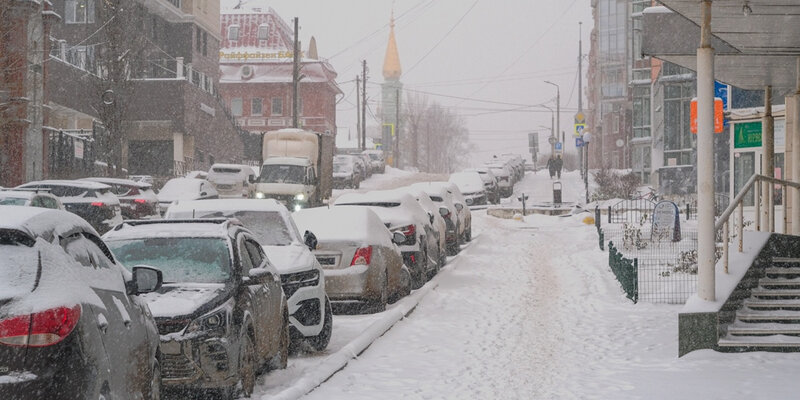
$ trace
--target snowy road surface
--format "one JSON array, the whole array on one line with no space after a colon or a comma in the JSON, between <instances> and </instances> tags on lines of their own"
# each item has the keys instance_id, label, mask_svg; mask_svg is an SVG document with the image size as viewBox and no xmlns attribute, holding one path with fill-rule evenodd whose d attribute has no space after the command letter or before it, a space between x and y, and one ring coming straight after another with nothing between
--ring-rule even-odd
<instances>
[{"instance_id":1,"label":"snowy road surface","mask_svg":"<svg viewBox=\"0 0 800 400\"><path fill-rule=\"evenodd\" d=\"M635 305L625 298L607 266L607 254L598 249L594 227L580 223L584 215L561 217L530 215L524 222L487 217L484 211L474 213L475 241L442 272L439 287L426 297L409 317L399 323L336 375L305 397L309 399L588 399L674 399L734 399L797 398L800 384L794 376L800 359L796 354L761 353L725 354L702 350L677 359L677 314L681 306L641 304ZM260 381L262 393L274 393L311 368L324 356L316 356L291 360L289 370L273 372ZM333 352L377 316L335 316ZM551 194L549 178L542 174L529 174L517 190L545 199ZM575 172L564 175L564 201L578 201L583 194L583 186Z\"/></svg>"}]
</instances>

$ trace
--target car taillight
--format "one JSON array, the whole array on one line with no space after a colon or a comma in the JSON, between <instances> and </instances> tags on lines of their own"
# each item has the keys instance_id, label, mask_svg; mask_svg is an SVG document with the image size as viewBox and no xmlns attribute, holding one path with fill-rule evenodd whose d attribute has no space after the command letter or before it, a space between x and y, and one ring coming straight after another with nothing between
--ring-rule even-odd
<instances>
[{"instance_id":1,"label":"car taillight","mask_svg":"<svg viewBox=\"0 0 800 400\"><path fill-rule=\"evenodd\" d=\"M145 204L147 201L144 199L134 199L134 202L140 204Z\"/></svg>"},{"instance_id":2,"label":"car taillight","mask_svg":"<svg viewBox=\"0 0 800 400\"><path fill-rule=\"evenodd\" d=\"M401 227L401 228L397 229L407 237L414 236L414 235L416 231L416 226L413 224L410 225Z\"/></svg>"},{"instance_id":3,"label":"car taillight","mask_svg":"<svg viewBox=\"0 0 800 400\"><path fill-rule=\"evenodd\" d=\"M93 202L89 204L92 206L99 207L103 207L104 205L104 203L102 202Z\"/></svg>"},{"instance_id":4,"label":"car taillight","mask_svg":"<svg viewBox=\"0 0 800 400\"><path fill-rule=\"evenodd\" d=\"M369 265L371 261L372 250L372 246L368 246L357 249L351 262L350 266L359 265Z\"/></svg>"},{"instance_id":5,"label":"car taillight","mask_svg":"<svg viewBox=\"0 0 800 400\"><path fill-rule=\"evenodd\" d=\"M0 321L0 343L12 346L29 347L44 347L59 343L71 333L79 321L81 313L80 304L72 307L59 307L32 314L8 318Z\"/></svg>"}]
</instances>

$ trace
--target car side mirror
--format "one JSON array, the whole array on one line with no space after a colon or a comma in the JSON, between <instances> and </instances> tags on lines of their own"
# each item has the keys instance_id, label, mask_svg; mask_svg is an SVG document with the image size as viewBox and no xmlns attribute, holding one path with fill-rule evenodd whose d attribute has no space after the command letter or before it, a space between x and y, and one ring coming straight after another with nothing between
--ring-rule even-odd
<instances>
[{"instance_id":1,"label":"car side mirror","mask_svg":"<svg viewBox=\"0 0 800 400\"><path fill-rule=\"evenodd\" d=\"M200 195L202 197L204 197L208 195L208 193L206 192L201 192Z\"/></svg>"},{"instance_id":2,"label":"car side mirror","mask_svg":"<svg viewBox=\"0 0 800 400\"><path fill-rule=\"evenodd\" d=\"M305 244L311 251L316 250L318 244L318 240L315 235L311 232L309 231L305 231L304 236L304 242Z\"/></svg>"},{"instance_id":3,"label":"car side mirror","mask_svg":"<svg viewBox=\"0 0 800 400\"><path fill-rule=\"evenodd\" d=\"M395 244L399 245L405 242L406 240L406 236L401 232L394 232L392 235L392 240Z\"/></svg>"},{"instance_id":4,"label":"car side mirror","mask_svg":"<svg viewBox=\"0 0 800 400\"><path fill-rule=\"evenodd\" d=\"M440 207L439 210L439 212L442 217L446 217L449 213L449 211L448 209L444 207Z\"/></svg>"},{"instance_id":5,"label":"car side mirror","mask_svg":"<svg viewBox=\"0 0 800 400\"><path fill-rule=\"evenodd\" d=\"M463 205L459 203L455 204L455 206L458 211L462 211L463 209Z\"/></svg>"},{"instance_id":6,"label":"car side mirror","mask_svg":"<svg viewBox=\"0 0 800 400\"><path fill-rule=\"evenodd\" d=\"M248 177L248 183L253 184L256 182L256 177L252 175L251 175L249 176Z\"/></svg>"},{"instance_id":7,"label":"car side mirror","mask_svg":"<svg viewBox=\"0 0 800 400\"><path fill-rule=\"evenodd\" d=\"M433 224L435 219L433 213L428 212L429 220L431 224Z\"/></svg>"},{"instance_id":8,"label":"car side mirror","mask_svg":"<svg viewBox=\"0 0 800 400\"><path fill-rule=\"evenodd\" d=\"M132 280L126 284L127 293L130 295L137 295L156 291L161 288L163 281L163 275L161 270L149 266L139 265L132 268Z\"/></svg>"},{"instance_id":9,"label":"car side mirror","mask_svg":"<svg viewBox=\"0 0 800 400\"><path fill-rule=\"evenodd\" d=\"M249 270L247 280L246 278L245 282L250 285L260 285L265 284L273 280L273 274L269 269L265 268L253 268Z\"/></svg>"}]
</instances>

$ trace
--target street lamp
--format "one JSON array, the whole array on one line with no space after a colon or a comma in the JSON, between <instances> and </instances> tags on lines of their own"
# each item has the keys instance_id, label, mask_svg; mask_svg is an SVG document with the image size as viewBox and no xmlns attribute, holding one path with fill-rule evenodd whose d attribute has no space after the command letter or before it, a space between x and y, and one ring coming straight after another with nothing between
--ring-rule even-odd
<instances>
[{"instance_id":1,"label":"street lamp","mask_svg":"<svg viewBox=\"0 0 800 400\"><path fill-rule=\"evenodd\" d=\"M557 97L556 101L557 105L557 110L556 112L557 116L556 133L556 137L561 132L562 151L563 151L565 138L563 134L560 129L560 89L559 85L549 81L543 81L545 83L555 86L557 90Z\"/></svg>"},{"instance_id":2,"label":"street lamp","mask_svg":"<svg viewBox=\"0 0 800 400\"><path fill-rule=\"evenodd\" d=\"M585 201L588 206L589 200L588 177L589 169L588 163L589 159L589 154L588 147L591 140L591 132L584 132L582 136L583 140L584 151L583 151L585 159L584 164L585 171L584 173L585 195Z\"/></svg>"},{"instance_id":3,"label":"street lamp","mask_svg":"<svg viewBox=\"0 0 800 400\"><path fill-rule=\"evenodd\" d=\"M551 137L557 137L557 133L554 129L555 114L553 109L551 107L544 105L541 106L547 109L551 112L551 127L549 128L551 132ZM552 142L551 145L551 154L553 154L554 156L555 150L555 146Z\"/></svg>"}]
</instances>

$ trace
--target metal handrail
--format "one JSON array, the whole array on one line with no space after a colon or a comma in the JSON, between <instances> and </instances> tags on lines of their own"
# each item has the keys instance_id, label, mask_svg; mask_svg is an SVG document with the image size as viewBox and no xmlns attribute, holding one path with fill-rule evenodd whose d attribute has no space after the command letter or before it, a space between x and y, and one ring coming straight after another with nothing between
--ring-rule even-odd
<instances>
[{"instance_id":1,"label":"metal handrail","mask_svg":"<svg viewBox=\"0 0 800 400\"><path fill-rule=\"evenodd\" d=\"M722 237L723 241L723 252L722 254L725 273L728 272L729 247L730 235L730 216L737 210L737 219L736 223L738 246L738 252L743 252L743 215L744 199L748 192L755 187L755 214L756 230L761 230L761 205L763 198L762 184L765 183L768 185L773 184L781 185L784 194L783 207L783 222L784 234L787 230L787 200L786 196L788 187L792 187L800 190L800 183L755 174L748 180L726 209L715 222L715 232L723 231ZM767 196L768 202L763 205L770 208L771 211L767 214L774 217L774 210L773 191L770 189ZM773 218L769 218L766 224L769 231L774 232L774 228ZM800 196L800 192L794 194Z\"/></svg>"}]
</instances>

